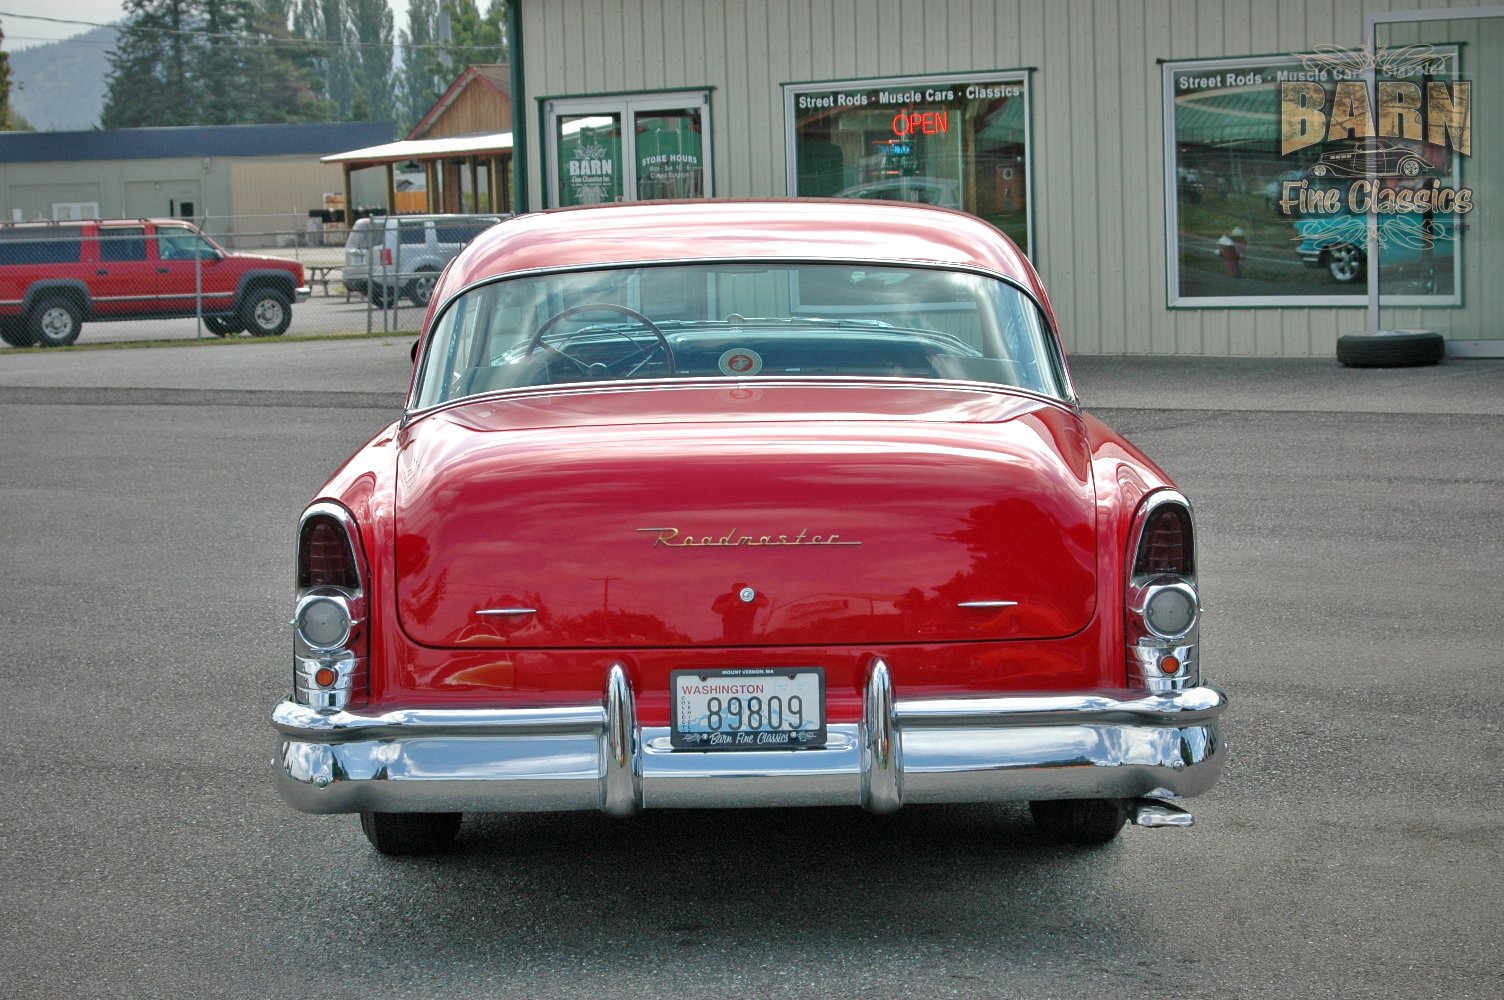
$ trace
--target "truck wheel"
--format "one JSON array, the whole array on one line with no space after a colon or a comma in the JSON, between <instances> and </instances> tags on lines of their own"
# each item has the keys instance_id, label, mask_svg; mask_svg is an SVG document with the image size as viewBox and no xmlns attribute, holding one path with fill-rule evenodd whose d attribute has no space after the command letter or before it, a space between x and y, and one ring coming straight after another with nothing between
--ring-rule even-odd
<instances>
[{"instance_id":1,"label":"truck wheel","mask_svg":"<svg viewBox=\"0 0 1504 1000\"><path fill-rule=\"evenodd\" d=\"M432 268L420 268L416 276L408 285L406 289L406 295L416 306L426 307L431 300L438 276L438 272Z\"/></svg>"},{"instance_id":2,"label":"truck wheel","mask_svg":"<svg viewBox=\"0 0 1504 1000\"><path fill-rule=\"evenodd\" d=\"M49 347L66 346L75 342L81 331L82 318L80 310L70 299L55 296L41 299L32 309L30 315L30 331L36 343Z\"/></svg>"},{"instance_id":3,"label":"truck wheel","mask_svg":"<svg viewBox=\"0 0 1504 1000\"><path fill-rule=\"evenodd\" d=\"M0 319L0 340L11 346L19 348L30 347L35 343L35 338L24 320L18 317Z\"/></svg>"},{"instance_id":4,"label":"truck wheel","mask_svg":"<svg viewBox=\"0 0 1504 1000\"><path fill-rule=\"evenodd\" d=\"M243 332L245 328L243 324L227 317L204 317L205 328L215 335L221 337L231 336Z\"/></svg>"},{"instance_id":5,"label":"truck wheel","mask_svg":"<svg viewBox=\"0 0 1504 1000\"><path fill-rule=\"evenodd\" d=\"M1029 803L1030 811L1036 825L1053 838L1065 842L1083 845L1103 845L1113 840L1125 824L1127 812L1124 804L1118 800L1083 800L1036 800Z\"/></svg>"},{"instance_id":6,"label":"truck wheel","mask_svg":"<svg viewBox=\"0 0 1504 1000\"><path fill-rule=\"evenodd\" d=\"M391 856L407 856L439 853L447 849L456 837L462 821L462 813L396 813L362 812L360 818L362 831L370 842L380 853Z\"/></svg>"},{"instance_id":7,"label":"truck wheel","mask_svg":"<svg viewBox=\"0 0 1504 1000\"><path fill-rule=\"evenodd\" d=\"M253 337L277 336L283 334L289 326L291 317L291 304L283 293L271 288L260 288L250 292L242 302L240 308L240 320Z\"/></svg>"}]
</instances>

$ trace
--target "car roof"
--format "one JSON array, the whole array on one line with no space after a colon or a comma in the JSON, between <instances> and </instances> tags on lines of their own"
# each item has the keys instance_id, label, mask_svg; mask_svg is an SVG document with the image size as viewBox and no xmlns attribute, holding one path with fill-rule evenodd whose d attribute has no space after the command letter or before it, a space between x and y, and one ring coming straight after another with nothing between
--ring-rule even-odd
<instances>
[{"instance_id":1,"label":"car roof","mask_svg":"<svg viewBox=\"0 0 1504 1000\"><path fill-rule=\"evenodd\" d=\"M1041 282L1021 250L1001 232L975 216L952 210L908 203L855 201L848 199L773 199L765 200L699 200L617 204L551 210L516 217L482 233L456 261L447 283L454 289L495 275L538 269L585 267L629 262L758 259L915 262L976 267L1008 276L1044 299Z\"/></svg>"}]
</instances>

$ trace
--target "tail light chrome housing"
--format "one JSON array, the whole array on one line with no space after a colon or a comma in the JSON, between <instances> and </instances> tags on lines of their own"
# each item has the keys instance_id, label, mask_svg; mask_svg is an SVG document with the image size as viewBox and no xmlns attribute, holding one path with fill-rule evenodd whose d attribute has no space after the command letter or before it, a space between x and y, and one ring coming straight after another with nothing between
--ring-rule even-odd
<instances>
[{"instance_id":1,"label":"tail light chrome housing","mask_svg":"<svg viewBox=\"0 0 1504 1000\"><path fill-rule=\"evenodd\" d=\"M333 712L365 704L369 696L369 645L367 573L353 516L339 504L321 502L311 505L302 516L298 533L293 645L294 701L321 711Z\"/></svg>"},{"instance_id":2,"label":"tail light chrome housing","mask_svg":"<svg viewBox=\"0 0 1504 1000\"><path fill-rule=\"evenodd\" d=\"M1135 517L1126 555L1125 634L1128 684L1157 692L1181 690L1199 685L1199 628L1201 606L1196 574L1194 526L1190 502L1175 490L1164 490L1151 494L1141 505Z\"/></svg>"}]
</instances>

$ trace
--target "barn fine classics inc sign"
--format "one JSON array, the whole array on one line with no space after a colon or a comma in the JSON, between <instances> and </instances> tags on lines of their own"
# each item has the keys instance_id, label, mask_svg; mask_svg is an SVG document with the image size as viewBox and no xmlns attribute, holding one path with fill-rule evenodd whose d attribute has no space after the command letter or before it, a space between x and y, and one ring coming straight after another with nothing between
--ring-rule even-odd
<instances>
[{"instance_id":1,"label":"barn fine classics inc sign","mask_svg":"<svg viewBox=\"0 0 1504 1000\"><path fill-rule=\"evenodd\" d=\"M1464 215L1474 208L1472 189L1445 182L1459 173L1448 165L1447 150L1461 156L1472 156L1472 83L1453 77L1454 53L1443 53L1426 44L1394 48L1350 49L1324 45L1301 57L1302 69L1280 70L1280 156L1302 155L1299 176L1285 176L1276 207L1287 216L1340 218L1367 227L1360 219L1374 213L1384 221L1377 228L1378 242L1425 246L1456 237L1458 227L1432 223L1436 215ZM1375 71L1374 105L1365 74Z\"/></svg>"}]
</instances>

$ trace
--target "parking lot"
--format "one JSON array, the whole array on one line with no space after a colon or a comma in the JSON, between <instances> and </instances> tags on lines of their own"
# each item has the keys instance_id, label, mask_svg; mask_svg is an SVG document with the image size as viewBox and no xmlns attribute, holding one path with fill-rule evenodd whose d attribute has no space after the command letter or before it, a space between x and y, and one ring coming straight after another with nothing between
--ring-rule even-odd
<instances>
[{"instance_id":1,"label":"parking lot","mask_svg":"<svg viewBox=\"0 0 1504 1000\"><path fill-rule=\"evenodd\" d=\"M2 745L0 992L13 997L940 997L1497 997L1504 994L1504 731L1499 720L1504 574L1504 361L1449 362L1431 369L1358 372L1324 360L1081 358L1073 365L1083 401L1162 463L1196 504L1205 606L1204 671L1229 691L1229 765L1188 831L1131 828L1105 850L1062 849L1038 838L1023 807L911 808L889 818L849 811L657 812L622 822L591 814L467 818L454 855L406 862L376 855L351 817L303 816L284 806L272 790L270 709L289 684L292 541L297 515L329 471L395 416L409 379L408 337L275 343L211 350L0 352L0 569L7 731Z\"/></svg>"}]
</instances>

